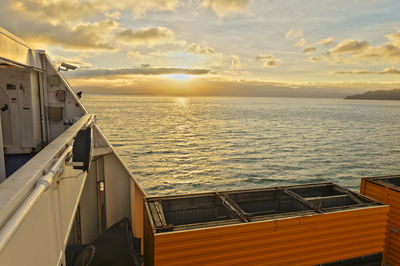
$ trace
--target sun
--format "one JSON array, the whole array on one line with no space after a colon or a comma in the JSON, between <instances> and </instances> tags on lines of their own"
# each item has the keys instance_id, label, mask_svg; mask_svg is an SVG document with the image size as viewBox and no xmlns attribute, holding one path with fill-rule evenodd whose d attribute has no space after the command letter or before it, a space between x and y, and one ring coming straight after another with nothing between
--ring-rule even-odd
<instances>
[{"instance_id":1,"label":"sun","mask_svg":"<svg viewBox=\"0 0 400 266\"><path fill-rule=\"evenodd\" d=\"M185 81L190 79L193 78L193 75L187 74L171 74L169 75L165 75L169 78L176 81Z\"/></svg>"}]
</instances>

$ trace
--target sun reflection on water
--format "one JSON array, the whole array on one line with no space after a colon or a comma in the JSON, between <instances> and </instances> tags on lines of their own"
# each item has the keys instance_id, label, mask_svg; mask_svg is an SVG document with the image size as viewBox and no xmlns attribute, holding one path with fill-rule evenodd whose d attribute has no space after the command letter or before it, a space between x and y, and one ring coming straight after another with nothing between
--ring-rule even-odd
<instances>
[{"instance_id":1,"label":"sun reflection on water","mask_svg":"<svg viewBox=\"0 0 400 266\"><path fill-rule=\"evenodd\" d=\"M352 102L336 99L233 98L193 97L96 97L84 98L86 108L97 115L97 123L149 195L190 193L203 191L251 188L317 182L334 182L352 189L359 189L359 177L397 173L400 159L400 102Z\"/></svg>"}]
</instances>

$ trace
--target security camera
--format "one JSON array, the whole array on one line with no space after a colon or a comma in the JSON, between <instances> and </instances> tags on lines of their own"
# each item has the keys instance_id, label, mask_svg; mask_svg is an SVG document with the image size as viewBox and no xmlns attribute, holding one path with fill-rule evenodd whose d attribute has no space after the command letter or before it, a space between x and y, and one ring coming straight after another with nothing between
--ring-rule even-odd
<instances>
[{"instance_id":1,"label":"security camera","mask_svg":"<svg viewBox=\"0 0 400 266\"><path fill-rule=\"evenodd\" d=\"M68 71L69 70L74 70L78 67L65 63L62 63L60 67L59 66L58 70Z\"/></svg>"}]
</instances>

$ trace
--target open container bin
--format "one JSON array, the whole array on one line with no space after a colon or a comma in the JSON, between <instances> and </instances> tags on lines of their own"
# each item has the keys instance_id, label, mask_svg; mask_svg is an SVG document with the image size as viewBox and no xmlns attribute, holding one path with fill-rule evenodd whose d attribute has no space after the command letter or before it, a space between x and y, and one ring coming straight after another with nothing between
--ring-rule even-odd
<instances>
[{"instance_id":1,"label":"open container bin","mask_svg":"<svg viewBox=\"0 0 400 266\"><path fill-rule=\"evenodd\" d=\"M244 265L260 264L267 265L314 265L362 257L383 252L388 206L384 205L331 183L317 184L205 193L185 195L145 198L145 265L213 265L222 264L235 265L239 264Z\"/></svg>"},{"instance_id":2,"label":"open container bin","mask_svg":"<svg viewBox=\"0 0 400 266\"><path fill-rule=\"evenodd\" d=\"M361 179L360 193L390 206L385 249L384 262L388 265L400 265L400 175L395 175L391 176L369 177Z\"/></svg>"}]
</instances>

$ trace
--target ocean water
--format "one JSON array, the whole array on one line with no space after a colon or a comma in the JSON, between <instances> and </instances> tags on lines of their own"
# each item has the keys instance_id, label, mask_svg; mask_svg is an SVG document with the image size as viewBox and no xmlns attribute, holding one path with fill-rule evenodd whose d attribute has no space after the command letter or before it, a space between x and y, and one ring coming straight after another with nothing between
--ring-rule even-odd
<instances>
[{"instance_id":1,"label":"ocean water","mask_svg":"<svg viewBox=\"0 0 400 266\"><path fill-rule=\"evenodd\" d=\"M98 124L102 131L113 145L141 185L149 195L160 195L206 191L253 188L317 182L334 182L353 190L359 190L360 178L367 176L400 174L400 101L359 101L335 99L248 98L222 97L191 97L187 98L154 96L150 97L136 96L92 96L84 95L83 102L88 111L96 114Z\"/></svg>"}]
</instances>

